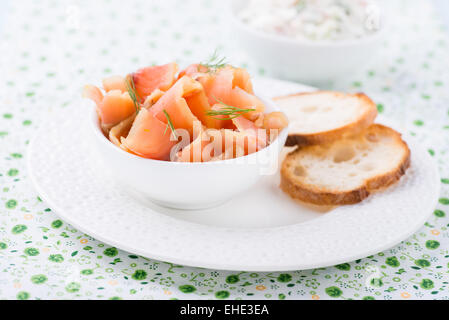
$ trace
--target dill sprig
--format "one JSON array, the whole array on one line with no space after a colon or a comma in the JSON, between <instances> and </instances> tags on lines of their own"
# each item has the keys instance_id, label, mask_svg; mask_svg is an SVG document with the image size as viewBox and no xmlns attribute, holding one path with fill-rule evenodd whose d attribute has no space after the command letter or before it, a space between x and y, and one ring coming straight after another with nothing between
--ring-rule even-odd
<instances>
[{"instance_id":1,"label":"dill sprig","mask_svg":"<svg viewBox=\"0 0 449 320\"><path fill-rule=\"evenodd\" d=\"M220 100L214 96L212 96L217 102L223 106L220 110L210 110L206 111L206 115L218 120L231 120L251 111L255 111L257 109L250 109L252 108L244 109L229 105Z\"/></svg>"},{"instance_id":2,"label":"dill sprig","mask_svg":"<svg viewBox=\"0 0 449 320\"><path fill-rule=\"evenodd\" d=\"M228 64L225 57L220 57L216 48L213 53L206 62L201 62L199 65L207 68L209 73L214 72L215 72L219 69L224 67Z\"/></svg>"},{"instance_id":3,"label":"dill sprig","mask_svg":"<svg viewBox=\"0 0 449 320\"><path fill-rule=\"evenodd\" d=\"M165 135L168 128L170 128L172 132L173 136L177 141L178 137L176 134L175 129L172 122L170 117L168 113L167 113L165 109L164 108L163 112L165 115L167 119L167 125L165 129L164 134Z\"/></svg>"},{"instance_id":4,"label":"dill sprig","mask_svg":"<svg viewBox=\"0 0 449 320\"><path fill-rule=\"evenodd\" d=\"M133 79L132 75L130 75L125 80L128 93L133 102L134 106L136 110L136 114L139 112L140 108L140 102L141 100L135 88L134 80Z\"/></svg>"}]
</instances>

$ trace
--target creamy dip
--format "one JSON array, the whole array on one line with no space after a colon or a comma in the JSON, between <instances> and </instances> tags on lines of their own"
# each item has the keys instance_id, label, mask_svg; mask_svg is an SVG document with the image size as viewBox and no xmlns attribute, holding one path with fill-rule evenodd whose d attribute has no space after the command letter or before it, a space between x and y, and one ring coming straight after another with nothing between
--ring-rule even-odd
<instances>
[{"instance_id":1,"label":"creamy dip","mask_svg":"<svg viewBox=\"0 0 449 320\"><path fill-rule=\"evenodd\" d=\"M372 0L249 0L247 4L238 15L242 21L255 29L269 33L281 35L300 40L329 40L334 41L360 38L378 31L380 22L380 11L376 1Z\"/></svg>"}]
</instances>

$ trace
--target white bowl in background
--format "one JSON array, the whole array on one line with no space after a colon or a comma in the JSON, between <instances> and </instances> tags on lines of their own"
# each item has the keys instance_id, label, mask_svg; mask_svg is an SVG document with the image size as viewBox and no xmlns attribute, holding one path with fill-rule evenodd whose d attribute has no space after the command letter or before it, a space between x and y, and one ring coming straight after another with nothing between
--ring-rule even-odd
<instances>
[{"instance_id":1,"label":"white bowl in background","mask_svg":"<svg viewBox=\"0 0 449 320\"><path fill-rule=\"evenodd\" d=\"M141 200L150 200L155 203L164 206L179 209L198 209L211 207L222 203L252 187L263 175L276 173L278 168L279 155L285 143L288 132L288 128L283 129L275 140L267 147L255 153L242 157L226 160L200 163L196 162L191 163L163 161L144 158L131 154L117 147L105 137L100 128L99 121L95 108L91 106L90 121L93 145L97 157L101 159L104 167L115 179L118 184L131 195ZM265 104L267 112L279 111L271 100L261 98ZM92 104L91 100L86 102Z\"/></svg>"},{"instance_id":2,"label":"white bowl in background","mask_svg":"<svg viewBox=\"0 0 449 320\"><path fill-rule=\"evenodd\" d=\"M319 85L344 77L367 64L376 54L380 50L385 31L385 22L377 33L353 40L331 41L302 41L278 35L263 32L255 29L241 21L236 14L245 7L246 2L239 0L231 0L230 18L232 27L231 33L238 43L256 62L273 76L284 79L298 81L306 84ZM383 15L382 20L386 20Z\"/></svg>"}]
</instances>

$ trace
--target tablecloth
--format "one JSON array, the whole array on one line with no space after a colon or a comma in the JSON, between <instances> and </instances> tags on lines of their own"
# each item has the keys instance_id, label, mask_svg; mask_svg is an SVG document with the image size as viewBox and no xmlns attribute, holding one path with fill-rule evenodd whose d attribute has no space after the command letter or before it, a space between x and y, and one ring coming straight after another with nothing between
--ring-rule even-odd
<instances>
[{"instance_id":1,"label":"tablecloth","mask_svg":"<svg viewBox=\"0 0 449 320\"><path fill-rule=\"evenodd\" d=\"M380 113L401 123L406 131L416 136L437 161L441 175L441 192L438 205L426 224L416 233L393 248L363 259L326 268L289 272L233 272L187 267L150 259L119 250L78 231L60 219L38 195L26 177L27 144L48 115L63 108L72 107L84 83L98 83L99 79L112 74L124 74L143 66L176 60L181 66L206 59L217 47L233 64L245 67L254 75L268 75L267 70L253 62L232 40L228 31L227 1L197 0L155 0L151 1L85 0L10 1L2 24L0 49L0 299L302 299L449 299L449 51L446 31L430 1L389 0L391 10L388 36L375 60L365 67L332 84L330 89L365 92L375 100Z\"/></svg>"}]
</instances>

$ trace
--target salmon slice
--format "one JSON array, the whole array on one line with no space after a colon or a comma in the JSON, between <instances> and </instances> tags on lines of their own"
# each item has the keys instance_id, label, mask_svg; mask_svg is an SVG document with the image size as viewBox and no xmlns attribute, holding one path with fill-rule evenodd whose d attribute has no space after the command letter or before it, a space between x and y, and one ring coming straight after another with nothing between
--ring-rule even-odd
<instances>
[{"instance_id":1,"label":"salmon slice","mask_svg":"<svg viewBox=\"0 0 449 320\"><path fill-rule=\"evenodd\" d=\"M194 139L193 142L181 150L177 155L177 161L184 162L204 162L230 159L250 154L255 152L266 146L266 135L264 129L257 132L250 131L255 130L254 126L251 126L244 131L240 132L228 129L212 129L202 130L201 134ZM242 117L244 126L249 125L244 121L250 121Z\"/></svg>"},{"instance_id":2,"label":"salmon slice","mask_svg":"<svg viewBox=\"0 0 449 320\"><path fill-rule=\"evenodd\" d=\"M258 98L254 95L247 92L239 87L234 87L231 92L229 99L230 103L229 104L235 107L243 109L253 109L255 110L243 114L244 117L250 120L256 120L259 116L259 115L263 113L265 109L264 103Z\"/></svg>"},{"instance_id":3,"label":"salmon slice","mask_svg":"<svg viewBox=\"0 0 449 320\"><path fill-rule=\"evenodd\" d=\"M235 127L231 120L229 120L229 116L223 115L214 115L208 117L211 118L215 121L215 125L210 128L223 129L234 129ZM221 111L225 107L223 104L217 103L211 107L212 112L213 111Z\"/></svg>"},{"instance_id":4,"label":"salmon slice","mask_svg":"<svg viewBox=\"0 0 449 320\"><path fill-rule=\"evenodd\" d=\"M142 108L137 115L127 137L121 140L123 147L130 150L131 152L143 157L159 160L168 160L170 157L170 151L177 143L177 139L173 139L173 136L169 128L167 130L167 123L161 121L145 108Z\"/></svg>"},{"instance_id":5,"label":"salmon slice","mask_svg":"<svg viewBox=\"0 0 449 320\"><path fill-rule=\"evenodd\" d=\"M112 76L102 80L104 90L107 92L114 90L119 90L122 92L128 92L125 78L121 76Z\"/></svg>"},{"instance_id":6,"label":"salmon slice","mask_svg":"<svg viewBox=\"0 0 449 320\"><path fill-rule=\"evenodd\" d=\"M223 70L231 70L233 75L232 78L232 88L239 87L249 93L254 94L253 89L249 73L245 69L232 67L233 66L227 66L218 70L217 72L212 72L205 66L201 64L193 64L188 66L188 67L179 73L178 79L185 75L189 76L195 79L200 78L206 78L210 75L210 78L214 78L214 73L219 73Z\"/></svg>"},{"instance_id":7,"label":"salmon slice","mask_svg":"<svg viewBox=\"0 0 449 320\"><path fill-rule=\"evenodd\" d=\"M244 116L250 120L255 120L265 109L264 103L253 94L253 90L249 74L243 69L227 66L227 67L220 69L215 73L202 75L197 79L202 85L208 98L208 102L212 106L218 103L223 103L235 107L243 109L254 109L254 111L245 113ZM227 123L227 127L229 127L229 123Z\"/></svg>"},{"instance_id":8,"label":"salmon slice","mask_svg":"<svg viewBox=\"0 0 449 320\"><path fill-rule=\"evenodd\" d=\"M133 101L127 92L122 93L120 90L113 90L108 92L107 92L103 99L98 106L97 111L99 115L101 122L105 127L109 127L113 126L126 119L135 113L136 109Z\"/></svg>"},{"instance_id":9,"label":"salmon slice","mask_svg":"<svg viewBox=\"0 0 449 320\"><path fill-rule=\"evenodd\" d=\"M233 158L238 152L239 144L235 138L234 131L229 129L208 129L206 132L208 140L202 151L202 161L205 162L217 160L220 158L225 159ZM243 151L240 155L244 155ZM224 155L226 152L226 156ZM232 154L232 156L228 155Z\"/></svg>"},{"instance_id":10,"label":"salmon slice","mask_svg":"<svg viewBox=\"0 0 449 320\"><path fill-rule=\"evenodd\" d=\"M281 112L270 112L272 113L265 114L263 117L263 128L269 130L281 130L288 126L288 120L285 114Z\"/></svg>"},{"instance_id":11,"label":"salmon slice","mask_svg":"<svg viewBox=\"0 0 449 320\"><path fill-rule=\"evenodd\" d=\"M186 99L202 91L203 89L200 83L187 76L185 76L180 79L163 95L160 98L148 111L162 122L167 123L168 121L166 113L168 114L173 125L177 129L181 128L187 130L192 137L193 133L193 125L195 121L199 121L197 117L193 114L188 105Z\"/></svg>"},{"instance_id":12,"label":"salmon slice","mask_svg":"<svg viewBox=\"0 0 449 320\"><path fill-rule=\"evenodd\" d=\"M117 146L121 148L122 147L121 138L127 136L130 130L136 116L134 113L132 116L122 121L118 124L111 128L109 132L109 140Z\"/></svg>"},{"instance_id":13,"label":"salmon slice","mask_svg":"<svg viewBox=\"0 0 449 320\"><path fill-rule=\"evenodd\" d=\"M84 86L82 95L84 98L88 98L92 100L96 103L97 107L102 101L104 96L100 89L98 87L91 85L87 85L85 86Z\"/></svg>"},{"instance_id":14,"label":"salmon slice","mask_svg":"<svg viewBox=\"0 0 449 320\"><path fill-rule=\"evenodd\" d=\"M194 79L195 79L198 77L203 76L208 72L208 68L200 64L192 64L190 65L179 73L178 78L179 79L183 77L184 76L188 76Z\"/></svg>"},{"instance_id":15,"label":"salmon slice","mask_svg":"<svg viewBox=\"0 0 449 320\"><path fill-rule=\"evenodd\" d=\"M224 107L219 103L230 104L230 94L232 90L233 72L232 68L223 68L215 73L209 74L204 74L196 79L200 82L204 89L210 110L219 110ZM214 128L218 129L225 128L232 128L232 123L230 120L226 120L226 116L207 116L208 120L204 120L204 123L210 128Z\"/></svg>"},{"instance_id":16,"label":"salmon slice","mask_svg":"<svg viewBox=\"0 0 449 320\"><path fill-rule=\"evenodd\" d=\"M173 84L175 80L175 76L178 70L178 66L175 62L167 64L158 66L152 66L140 69L136 72L132 74L132 77L136 91L139 97L144 101L146 97L150 95L154 90L159 89L163 91L167 91Z\"/></svg>"},{"instance_id":17,"label":"salmon slice","mask_svg":"<svg viewBox=\"0 0 449 320\"><path fill-rule=\"evenodd\" d=\"M147 109L148 109L154 105L162 96L165 92L159 89L156 89L146 98L143 104L143 107Z\"/></svg>"},{"instance_id":18,"label":"salmon slice","mask_svg":"<svg viewBox=\"0 0 449 320\"><path fill-rule=\"evenodd\" d=\"M197 121L194 125L194 134L193 141L182 149L182 150L177 153L177 162L201 162L203 161L202 157L202 153L205 147L209 142L209 136L207 135L206 128Z\"/></svg>"},{"instance_id":19,"label":"salmon slice","mask_svg":"<svg viewBox=\"0 0 449 320\"><path fill-rule=\"evenodd\" d=\"M203 161L209 161L221 159L221 160L239 157L253 153L263 148L263 144L258 143L258 137L248 132L240 132L229 129L222 129L220 130L214 130L210 132L208 131L209 136L213 136L212 142L205 147L203 151Z\"/></svg>"},{"instance_id":20,"label":"salmon slice","mask_svg":"<svg viewBox=\"0 0 449 320\"><path fill-rule=\"evenodd\" d=\"M182 149L177 155L177 161L182 162L205 162L210 161L214 158L216 158L223 153L224 149L224 138L222 130L212 129L205 129L204 126L195 139L187 146Z\"/></svg>"},{"instance_id":21,"label":"salmon slice","mask_svg":"<svg viewBox=\"0 0 449 320\"><path fill-rule=\"evenodd\" d=\"M251 94L254 94L253 89L253 88L249 73L244 69L240 68L234 68L234 75L232 85L233 88L238 87L242 89Z\"/></svg>"},{"instance_id":22,"label":"salmon slice","mask_svg":"<svg viewBox=\"0 0 449 320\"><path fill-rule=\"evenodd\" d=\"M252 153L251 150L257 151L267 146L268 142L266 130L258 128L255 123L249 120L242 116L233 119L232 120L237 129L247 140L243 142L247 145L243 145L246 154Z\"/></svg>"},{"instance_id":23,"label":"salmon slice","mask_svg":"<svg viewBox=\"0 0 449 320\"><path fill-rule=\"evenodd\" d=\"M240 116L233 119L232 120L233 123L236 127L239 132L245 132L250 133L257 136L257 132L259 129L255 124L254 122L249 120L242 116Z\"/></svg>"},{"instance_id":24,"label":"salmon slice","mask_svg":"<svg viewBox=\"0 0 449 320\"><path fill-rule=\"evenodd\" d=\"M218 71L214 74L209 74L205 76L197 79L203 86L207 96L210 105L214 105L220 101L227 104L231 103L230 96L232 89L232 85L234 74L233 70L230 68L223 68Z\"/></svg>"},{"instance_id":25,"label":"salmon slice","mask_svg":"<svg viewBox=\"0 0 449 320\"><path fill-rule=\"evenodd\" d=\"M126 119L135 113L135 105L127 92L122 92L119 90L112 90L103 95L99 88L92 85L86 85L83 90L83 96L89 98L95 102L97 106L97 110L103 130L106 130Z\"/></svg>"},{"instance_id":26,"label":"salmon slice","mask_svg":"<svg viewBox=\"0 0 449 320\"><path fill-rule=\"evenodd\" d=\"M262 114L256 121L258 126L266 130L270 143L277 137L282 130L288 126L288 120L286 116L281 112L272 112L267 114Z\"/></svg>"},{"instance_id":27,"label":"salmon slice","mask_svg":"<svg viewBox=\"0 0 449 320\"><path fill-rule=\"evenodd\" d=\"M200 91L185 98L186 101L189 107L192 112L207 128L211 128L218 129L225 127L225 121L218 119L218 117L208 115L207 113L217 107L213 107L209 104L208 99L203 89Z\"/></svg>"}]
</instances>

